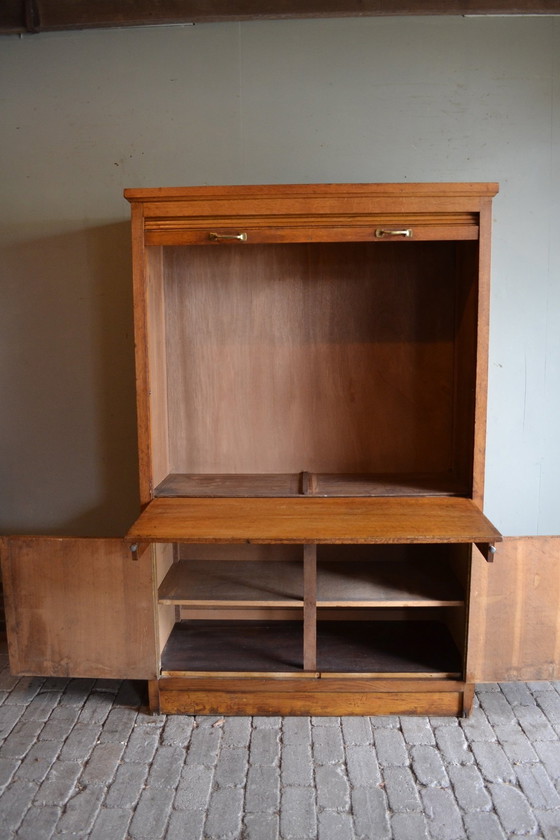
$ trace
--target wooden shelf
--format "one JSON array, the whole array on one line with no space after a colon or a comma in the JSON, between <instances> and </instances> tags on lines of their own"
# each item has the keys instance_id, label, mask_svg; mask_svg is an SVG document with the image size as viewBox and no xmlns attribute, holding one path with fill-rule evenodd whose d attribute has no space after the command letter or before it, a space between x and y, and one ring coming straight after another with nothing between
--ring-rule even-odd
<instances>
[{"instance_id":1,"label":"wooden shelf","mask_svg":"<svg viewBox=\"0 0 560 840\"><path fill-rule=\"evenodd\" d=\"M328 674L393 675L456 677L461 671L460 658L446 626L439 622L425 621L396 622L392 621L352 622L318 622L318 649L317 672ZM162 675L172 675L196 672L202 674L214 673L263 674L286 674L303 673L303 630L301 622L285 621L268 622L252 621L183 621L176 624L162 654Z\"/></svg>"},{"instance_id":2,"label":"wooden shelf","mask_svg":"<svg viewBox=\"0 0 560 840\"><path fill-rule=\"evenodd\" d=\"M255 606L278 607L303 606L303 583L302 564L297 562L219 561L211 562L193 560L174 563L159 588L159 603L192 606Z\"/></svg>"},{"instance_id":3,"label":"wooden shelf","mask_svg":"<svg viewBox=\"0 0 560 840\"><path fill-rule=\"evenodd\" d=\"M129 542L258 543L349 543L494 543L502 538L498 531L471 500L462 498L435 497L405 498L399 497L354 499L301 497L288 499L258 498L246 499L224 498L158 498L148 504L127 535Z\"/></svg>"},{"instance_id":4,"label":"wooden shelf","mask_svg":"<svg viewBox=\"0 0 560 840\"><path fill-rule=\"evenodd\" d=\"M155 497L235 497L239 498L256 497L295 497L303 495L331 497L406 496L469 496L467 486L451 474L345 474L300 472L292 473L238 475L234 474L192 474L174 473L169 475L159 484L154 493Z\"/></svg>"},{"instance_id":5,"label":"wooden shelf","mask_svg":"<svg viewBox=\"0 0 560 840\"><path fill-rule=\"evenodd\" d=\"M337 561L319 561L317 581L317 607L431 607L458 606L464 604L464 597L459 584L444 563L436 561L409 562L399 561L360 560L354 561L341 560ZM159 603L199 607L225 606L242 607L303 607L303 568L300 562L217 561L189 560L173 564L159 588Z\"/></svg>"}]
</instances>

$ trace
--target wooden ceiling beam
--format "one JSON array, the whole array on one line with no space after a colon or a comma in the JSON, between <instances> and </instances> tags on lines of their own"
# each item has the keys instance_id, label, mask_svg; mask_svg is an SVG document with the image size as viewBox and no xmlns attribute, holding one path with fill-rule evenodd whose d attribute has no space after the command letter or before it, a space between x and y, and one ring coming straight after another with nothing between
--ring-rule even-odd
<instances>
[{"instance_id":1,"label":"wooden ceiling beam","mask_svg":"<svg viewBox=\"0 0 560 840\"><path fill-rule=\"evenodd\" d=\"M541 15L560 14L560 0L4 0L0 5L0 34L32 33L76 29L169 25L218 21L369 16L452 15Z\"/></svg>"}]
</instances>

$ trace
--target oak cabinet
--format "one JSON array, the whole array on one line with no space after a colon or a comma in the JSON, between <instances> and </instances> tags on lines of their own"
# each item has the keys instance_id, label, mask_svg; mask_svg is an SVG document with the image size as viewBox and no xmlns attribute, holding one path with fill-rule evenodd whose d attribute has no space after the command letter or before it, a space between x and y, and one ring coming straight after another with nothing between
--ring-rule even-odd
<instances>
[{"instance_id":1,"label":"oak cabinet","mask_svg":"<svg viewBox=\"0 0 560 840\"><path fill-rule=\"evenodd\" d=\"M500 535L482 513L484 464L491 198L498 189L494 184L363 184L126 190L132 209L134 293L141 513L121 544L132 552L126 563L146 568L141 598L152 599L143 676L150 680L151 707L166 712L238 714L364 714L387 713L456 714L468 711L474 689L467 646L472 552L480 549L488 558ZM110 573L101 585L111 588Z\"/></svg>"}]
</instances>

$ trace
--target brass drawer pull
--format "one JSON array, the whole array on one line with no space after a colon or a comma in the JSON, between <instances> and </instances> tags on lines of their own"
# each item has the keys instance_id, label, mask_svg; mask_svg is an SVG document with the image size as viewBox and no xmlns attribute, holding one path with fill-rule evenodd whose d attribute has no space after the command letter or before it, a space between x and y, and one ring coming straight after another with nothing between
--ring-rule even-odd
<instances>
[{"instance_id":1,"label":"brass drawer pull","mask_svg":"<svg viewBox=\"0 0 560 840\"><path fill-rule=\"evenodd\" d=\"M381 228L375 230L375 238L383 238L386 236L401 236L409 238L413 237L413 233L412 229L379 229Z\"/></svg>"},{"instance_id":2,"label":"brass drawer pull","mask_svg":"<svg viewBox=\"0 0 560 840\"><path fill-rule=\"evenodd\" d=\"M222 234L215 232L210 232L208 235L210 240L214 241L225 240L232 240L247 241L247 233L231 234Z\"/></svg>"}]
</instances>

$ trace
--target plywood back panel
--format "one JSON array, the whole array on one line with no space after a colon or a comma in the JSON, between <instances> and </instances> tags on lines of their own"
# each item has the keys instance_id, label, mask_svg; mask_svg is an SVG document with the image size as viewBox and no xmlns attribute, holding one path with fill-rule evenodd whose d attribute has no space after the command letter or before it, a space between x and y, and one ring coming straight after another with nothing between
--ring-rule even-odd
<instances>
[{"instance_id":1,"label":"plywood back panel","mask_svg":"<svg viewBox=\"0 0 560 840\"><path fill-rule=\"evenodd\" d=\"M474 681L541 680L560 680L560 536L508 538L498 545L494 563L488 565L475 550L473 557L473 573L472 612L470 620L468 669Z\"/></svg>"},{"instance_id":2,"label":"plywood back panel","mask_svg":"<svg viewBox=\"0 0 560 840\"><path fill-rule=\"evenodd\" d=\"M173 471L190 473L313 472L447 472L454 467L453 442L464 437L455 433L456 317L456 243L382 243L165 248L166 341L170 463Z\"/></svg>"}]
</instances>

